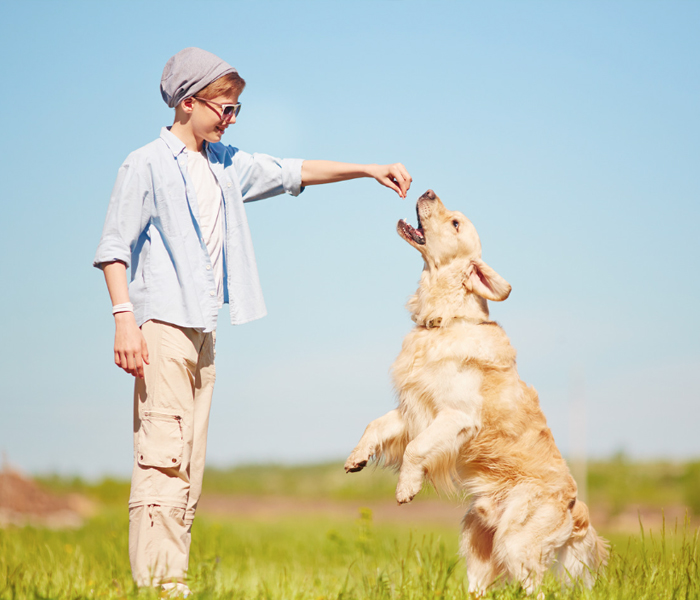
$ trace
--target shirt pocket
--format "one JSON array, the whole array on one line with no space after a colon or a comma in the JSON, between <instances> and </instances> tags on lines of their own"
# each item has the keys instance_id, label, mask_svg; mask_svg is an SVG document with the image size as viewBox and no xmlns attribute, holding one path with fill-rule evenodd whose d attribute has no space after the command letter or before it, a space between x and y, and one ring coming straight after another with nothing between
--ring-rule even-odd
<instances>
[{"instance_id":1,"label":"shirt pocket","mask_svg":"<svg viewBox=\"0 0 700 600\"><path fill-rule=\"evenodd\" d=\"M137 453L137 460L140 465L146 467L169 468L179 467L182 461L184 442L182 432L182 418L178 414L152 411L144 411L138 436Z\"/></svg>"}]
</instances>

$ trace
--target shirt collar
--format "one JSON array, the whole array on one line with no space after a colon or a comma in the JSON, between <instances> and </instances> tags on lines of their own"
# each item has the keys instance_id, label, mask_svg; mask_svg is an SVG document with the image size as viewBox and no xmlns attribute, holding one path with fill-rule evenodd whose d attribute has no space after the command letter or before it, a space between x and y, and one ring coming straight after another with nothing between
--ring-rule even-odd
<instances>
[{"instance_id":1,"label":"shirt collar","mask_svg":"<svg viewBox=\"0 0 700 600\"><path fill-rule=\"evenodd\" d=\"M175 157L182 153L185 149L185 144L174 134L170 131L170 127L164 127L161 129L160 138L164 141L171 151Z\"/></svg>"}]
</instances>

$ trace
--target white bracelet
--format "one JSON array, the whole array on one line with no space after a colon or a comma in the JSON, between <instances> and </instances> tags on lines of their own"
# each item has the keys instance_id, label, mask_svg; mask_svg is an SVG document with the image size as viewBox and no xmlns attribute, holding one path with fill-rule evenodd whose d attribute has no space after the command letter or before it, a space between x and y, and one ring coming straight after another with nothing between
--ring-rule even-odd
<instances>
[{"instance_id":1,"label":"white bracelet","mask_svg":"<svg viewBox=\"0 0 700 600\"><path fill-rule=\"evenodd\" d=\"M125 312L133 312L133 305L131 302L128 302L119 304L113 306L113 309L112 314L114 315L118 313Z\"/></svg>"}]
</instances>

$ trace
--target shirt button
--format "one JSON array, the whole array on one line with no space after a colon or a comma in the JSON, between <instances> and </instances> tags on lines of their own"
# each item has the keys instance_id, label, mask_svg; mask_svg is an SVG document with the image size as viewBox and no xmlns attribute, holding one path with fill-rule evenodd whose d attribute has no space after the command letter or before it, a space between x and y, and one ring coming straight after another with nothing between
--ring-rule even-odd
<instances>
[{"instance_id":1,"label":"shirt button","mask_svg":"<svg viewBox=\"0 0 700 600\"><path fill-rule=\"evenodd\" d=\"M215 291L210 291L210 296L214 296L215 295Z\"/></svg>"},{"instance_id":2,"label":"shirt button","mask_svg":"<svg viewBox=\"0 0 700 600\"><path fill-rule=\"evenodd\" d=\"M231 182L227 182L227 187L231 187L232 183L231 185Z\"/></svg>"},{"instance_id":3,"label":"shirt button","mask_svg":"<svg viewBox=\"0 0 700 600\"><path fill-rule=\"evenodd\" d=\"M206 267L206 270L210 270L211 268L210 264L209 266L208 264Z\"/></svg>"}]
</instances>

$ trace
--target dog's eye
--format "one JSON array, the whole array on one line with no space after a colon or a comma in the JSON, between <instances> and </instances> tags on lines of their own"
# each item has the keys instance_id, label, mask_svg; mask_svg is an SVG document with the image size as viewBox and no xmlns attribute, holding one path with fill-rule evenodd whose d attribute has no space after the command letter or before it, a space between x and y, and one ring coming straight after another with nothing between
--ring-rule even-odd
<instances>
[{"instance_id":1,"label":"dog's eye","mask_svg":"<svg viewBox=\"0 0 700 600\"><path fill-rule=\"evenodd\" d=\"M458 220L453 220L452 223L455 228L458 232L459 229L459 226L460 224Z\"/></svg>"}]
</instances>

